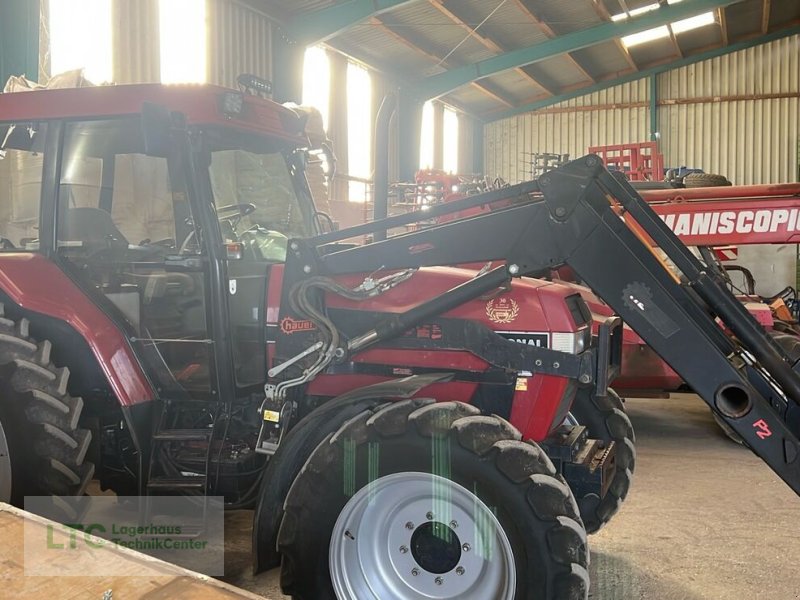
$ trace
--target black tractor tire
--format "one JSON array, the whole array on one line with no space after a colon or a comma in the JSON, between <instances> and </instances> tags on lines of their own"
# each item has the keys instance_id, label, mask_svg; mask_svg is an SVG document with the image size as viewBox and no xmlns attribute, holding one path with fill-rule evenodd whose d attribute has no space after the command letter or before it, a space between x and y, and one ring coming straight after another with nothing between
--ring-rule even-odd
<instances>
[{"instance_id":1,"label":"black tractor tire","mask_svg":"<svg viewBox=\"0 0 800 600\"><path fill-rule=\"evenodd\" d=\"M355 471L355 494L371 481L396 473L435 473L456 483L474 494L494 512L511 545L516 576L515 600L586 599L589 593L587 538L571 490L559 479L551 462L542 449L533 442L523 442L518 431L502 418L482 416L476 408L462 403L417 399L389 403L364 412L348 421L316 448L293 483L284 505L285 512L278 537L278 548L282 555L281 584L284 592L296 600L336 600L329 568L331 534L342 510L350 498L342 483L347 467ZM370 449L379 448L378 464L367 465ZM488 589L485 598L493 598Z\"/></svg>"},{"instance_id":2,"label":"black tractor tire","mask_svg":"<svg viewBox=\"0 0 800 600\"><path fill-rule=\"evenodd\" d=\"M11 483L10 498L1 499L21 507L25 496L83 496L94 472L94 465L84 459L91 440L91 431L78 427L83 405L82 399L70 396L67 391L69 372L67 368L58 368L50 360L51 344L48 340L38 342L30 337L28 319L15 321L6 317L0 303L0 421L8 443L11 469Z\"/></svg>"},{"instance_id":3,"label":"black tractor tire","mask_svg":"<svg viewBox=\"0 0 800 600\"><path fill-rule=\"evenodd\" d=\"M683 181L685 188L712 187L727 186L731 186L732 184L725 176L716 174L706 173L689 173L684 177Z\"/></svg>"},{"instance_id":4,"label":"black tractor tire","mask_svg":"<svg viewBox=\"0 0 800 600\"><path fill-rule=\"evenodd\" d=\"M586 530L591 534L600 530L619 510L628 493L635 467L636 454L635 445L635 433L631 422L625 411L623 402L613 390L609 389L606 397L595 396L588 390L581 390L571 408L571 412L578 424L586 427L590 438L597 439L607 442L615 442L616 452L614 478L608 491L602 501L597 494L589 494L576 498Z\"/></svg>"}]
</instances>

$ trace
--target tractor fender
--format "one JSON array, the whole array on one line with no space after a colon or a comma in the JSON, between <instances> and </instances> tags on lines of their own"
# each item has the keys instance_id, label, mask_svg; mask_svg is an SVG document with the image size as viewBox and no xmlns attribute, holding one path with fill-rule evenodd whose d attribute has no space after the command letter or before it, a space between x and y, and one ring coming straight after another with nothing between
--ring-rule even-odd
<instances>
[{"instance_id":1,"label":"tractor fender","mask_svg":"<svg viewBox=\"0 0 800 600\"><path fill-rule=\"evenodd\" d=\"M278 529L282 519L284 501L294 480L315 448L330 434L338 430L343 423L364 411L389 401L410 398L429 385L450 380L452 373L432 373L391 380L352 390L327 402L300 420L290 431L268 463L261 485L254 517L252 544L253 568L254 574L280 565L280 556L276 548Z\"/></svg>"},{"instance_id":2,"label":"tractor fender","mask_svg":"<svg viewBox=\"0 0 800 600\"><path fill-rule=\"evenodd\" d=\"M42 255L33 253L0 253L0 289L6 297L24 311L49 317L65 323L84 339L114 394L124 408L152 400L155 395L123 331L55 264Z\"/></svg>"}]
</instances>

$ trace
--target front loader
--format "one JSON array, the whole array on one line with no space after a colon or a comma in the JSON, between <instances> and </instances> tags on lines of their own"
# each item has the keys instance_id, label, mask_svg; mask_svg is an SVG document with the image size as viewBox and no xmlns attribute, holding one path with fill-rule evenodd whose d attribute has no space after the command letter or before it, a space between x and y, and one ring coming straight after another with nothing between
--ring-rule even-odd
<instances>
[{"instance_id":1,"label":"front loader","mask_svg":"<svg viewBox=\"0 0 800 600\"><path fill-rule=\"evenodd\" d=\"M359 273L500 260L505 266L477 275L473 280L401 315L376 320L371 327L354 328L331 355L330 364L393 338L430 316L494 289L503 278L545 274L561 265L568 265L696 390L720 419L735 431L794 491L800 491L800 462L798 454L800 379L781 350L733 295L695 257L630 186L605 170L598 157L589 155L529 183L431 208L422 217L429 219L510 198L516 201L508 207L359 247L338 244L344 239L411 223L421 214L403 215L290 244L284 281L300 283ZM402 452L386 440L394 436L437 435L428 423L405 425L409 417L388 418L387 436L382 435L383 411L401 411L397 404L365 411L321 442L295 479L287 497L277 545L288 568L282 577L286 588L304 598L313 586L325 586L329 572L303 566L328 562L334 588L342 598L353 585L362 594L380 584L372 574L383 565L394 565L403 583L387 576L397 597L404 597L396 590L437 590L415 586L420 571L409 562L410 578L391 541L385 555L372 556L386 535L394 541L394 526L401 530L406 503L398 486L407 484L414 505L420 484L415 475L404 482L401 469L416 469L402 460L361 480L362 490L351 497L344 493L331 511L330 498L317 496L320 480L329 485L331 468L345 463L347 443L357 447L356 460L366 464L368 474L387 445L394 458ZM581 597L578 574L585 564L580 559L569 566L570 575L543 584L517 571L517 597ZM467 328L467 335L490 361L513 371L550 372L555 365L521 351L486 352L494 348ZM504 519L508 505L488 491L486 480L454 471L452 479L467 484L497 507L498 527L514 536L525 513L519 505ZM449 450L475 447L452 432L464 422L453 416L441 419L453 424L439 432ZM506 446L499 430L475 452L497 462ZM643 229L681 272L682 282L639 234ZM530 464L516 472L517 482L534 482L542 475ZM597 359L605 362L613 345L601 334L596 350ZM492 588L488 580L482 589L490 597L506 597L502 584ZM437 551L462 560L466 553L444 543ZM320 530L333 531L329 546L311 541ZM511 554L515 565L533 556L533 548ZM454 511L461 501L456 489L447 492ZM608 382L598 369L592 381L602 389ZM405 538L398 533L398 554L405 555ZM301 316L313 319L318 310L300 310ZM504 557L505 539L493 542ZM453 540L459 533L453 528L443 538ZM501 495L513 502L513 487ZM437 444L429 443L435 465ZM382 497L369 502L370 489ZM408 520L409 530L417 531L418 523ZM294 433L302 439L303 421ZM727 336L717 319L734 334ZM564 532L544 535L566 538ZM540 443L554 454L545 439ZM533 503L533 515L542 515ZM564 524L565 513L555 519ZM308 426L318 427L310 416Z\"/></svg>"},{"instance_id":2,"label":"front loader","mask_svg":"<svg viewBox=\"0 0 800 600\"><path fill-rule=\"evenodd\" d=\"M1 220L0 287L5 312L0 322L0 499L18 502L27 494L82 495L94 474L103 488L130 495L222 495L230 508L256 505L252 547L256 571L281 564L283 590L297 599L483 598L586 598L589 591L587 529L595 530L614 514L627 493L635 456L631 423L608 386L620 368L621 319L609 316L592 336L592 315L575 289L532 278L566 263L667 361L794 490L800 489L797 446L800 381L779 350L729 293L714 280L627 184L612 177L592 155L530 182L431 208L426 219L506 199L515 201L498 210L357 247L349 239L414 223L420 215L405 215L342 231L323 232L327 219L315 210L305 177L309 149L302 116L256 95L206 86L116 86L0 95L0 176L10 180ZM632 219L659 245L689 282L680 284L628 225ZM476 271L452 265L491 261L501 265ZM737 337L728 339L714 318L719 317Z\"/></svg>"}]
</instances>

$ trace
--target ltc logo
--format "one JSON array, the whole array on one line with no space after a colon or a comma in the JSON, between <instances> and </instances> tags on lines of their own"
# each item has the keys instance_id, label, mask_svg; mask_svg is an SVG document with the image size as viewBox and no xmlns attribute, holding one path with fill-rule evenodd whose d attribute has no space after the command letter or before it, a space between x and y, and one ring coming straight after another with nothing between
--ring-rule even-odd
<instances>
[{"instance_id":1,"label":"ltc logo","mask_svg":"<svg viewBox=\"0 0 800 600\"><path fill-rule=\"evenodd\" d=\"M519 314L519 307L516 301L510 298L501 297L490 300L486 305L486 313L488 317L492 322L501 324L513 322Z\"/></svg>"}]
</instances>

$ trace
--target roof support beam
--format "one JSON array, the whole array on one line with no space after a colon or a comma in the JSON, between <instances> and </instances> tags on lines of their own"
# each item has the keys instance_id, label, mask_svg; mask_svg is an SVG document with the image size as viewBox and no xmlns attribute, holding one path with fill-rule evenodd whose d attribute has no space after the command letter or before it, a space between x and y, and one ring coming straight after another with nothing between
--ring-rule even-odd
<instances>
[{"instance_id":1,"label":"roof support beam","mask_svg":"<svg viewBox=\"0 0 800 600\"><path fill-rule=\"evenodd\" d=\"M766 34L769 28L771 5L771 0L763 0L762 9L761 32L762 34Z\"/></svg>"},{"instance_id":2,"label":"roof support beam","mask_svg":"<svg viewBox=\"0 0 800 600\"><path fill-rule=\"evenodd\" d=\"M622 54L632 71L638 71L638 67L629 50L624 44L619 37L613 39L613 41ZM591 4L595 11L602 20L609 22L611 21L611 16L602 0L590 0Z\"/></svg>"},{"instance_id":3,"label":"roof support beam","mask_svg":"<svg viewBox=\"0 0 800 600\"><path fill-rule=\"evenodd\" d=\"M684 54L679 44L675 34L671 26L668 26L669 34L670 39L675 53L675 57L680 58L684 58Z\"/></svg>"},{"instance_id":4,"label":"roof support beam","mask_svg":"<svg viewBox=\"0 0 800 600\"><path fill-rule=\"evenodd\" d=\"M740 0L685 0L677 4L663 5L656 10L621 21L604 23L590 28L561 36L529 47L511 51L470 65L427 78L420 83L420 90L425 98L435 98L451 91L471 81L524 65L542 61L569 52L587 47L619 37L628 35L697 15L704 12L735 3Z\"/></svg>"},{"instance_id":5,"label":"roof support beam","mask_svg":"<svg viewBox=\"0 0 800 600\"><path fill-rule=\"evenodd\" d=\"M288 23L287 31L291 39L305 46L310 46L323 42L372 17L410 3L417 0L350 0L345 2L341 2L315 11L303 13L295 17Z\"/></svg>"},{"instance_id":6,"label":"roof support beam","mask_svg":"<svg viewBox=\"0 0 800 600\"><path fill-rule=\"evenodd\" d=\"M444 5L443 0L428 0L431 5L465 31L485 47L493 52L497 54L502 54L506 51L493 41L481 34ZM520 67L513 69L525 79L542 89L550 95L554 94L556 90L552 89L536 79L535 77Z\"/></svg>"},{"instance_id":7,"label":"roof support beam","mask_svg":"<svg viewBox=\"0 0 800 600\"><path fill-rule=\"evenodd\" d=\"M524 13L531 22L544 32L547 37L552 39L559 35L554 31L550 25L543 21L524 3L520 0L512 0L519 10ZM567 53L565 56L581 73L586 79L592 83L596 83L595 79L580 63L571 53Z\"/></svg>"},{"instance_id":8,"label":"roof support beam","mask_svg":"<svg viewBox=\"0 0 800 600\"><path fill-rule=\"evenodd\" d=\"M642 70L641 71L603 82L568 93L534 102L510 110L482 116L485 122L490 122L514 116L518 114L535 111L548 106L618 85L706 60L794 35L800 34L800 24L789 27L726 46L720 46L710 50L690 55L685 58Z\"/></svg>"},{"instance_id":9,"label":"roof support beam","mask_svg":"<svg viewBox=\"0 0 800 600\"><path fill-rule=\"evenodd\" d=\"M727 46L729 42L728 30L726 14L726 8L721 6L718 10L718 19L720 27L723 46Z\"/></svg>"},{"instance_id":10,"label":"roof support beam","mask_svg":"<svg viewBox=\"0 0 800 600\"><path fill-rule=\"evenodd\" d=\"M377 17L370 17L369 22L380 29L383 33L416 52L423 55L436 64L447 64L442 62L442 57L437 54L423 48L421 44L408 37L408 34L402 34L396 31L388 24ZM472 81L471 85L496 101L510 108L516 103L503 96L501 92L492 88L484 82Z\"/></svg>"}]
</instances>

